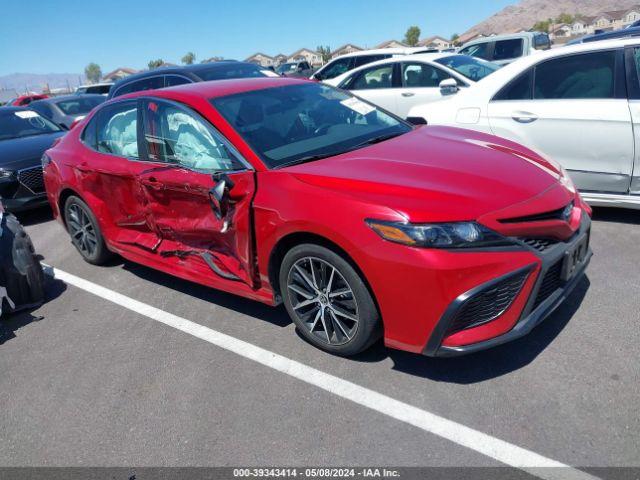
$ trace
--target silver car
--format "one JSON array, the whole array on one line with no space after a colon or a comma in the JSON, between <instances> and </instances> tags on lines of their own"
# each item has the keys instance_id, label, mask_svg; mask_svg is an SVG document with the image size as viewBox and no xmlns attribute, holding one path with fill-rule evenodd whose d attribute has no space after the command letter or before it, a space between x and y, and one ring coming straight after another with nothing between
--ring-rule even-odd
<instances>
[{"instance_id":1,"label":"silver car","mask_svg":"<svg viewBox=\"0 0 640 480\"><path fill-rule=\"evenodd\" d=\"M95 94L85 94L83 95L68 95L49 98L33 102L29 105L29 109L34 110L44 117L65 128L69 129L74 122L83 118L95 107L104 102L107 98L103 95Z\"/></svg>"}]
</instances>

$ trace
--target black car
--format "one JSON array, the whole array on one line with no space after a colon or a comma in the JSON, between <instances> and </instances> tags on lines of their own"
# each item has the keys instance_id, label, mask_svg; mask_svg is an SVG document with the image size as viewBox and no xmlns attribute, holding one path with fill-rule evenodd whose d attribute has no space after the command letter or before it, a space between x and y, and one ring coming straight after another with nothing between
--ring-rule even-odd
<instances>
[{"instance_id":1,"label":"black car","mask_svg":"<svg viewBox=\"0 0 640 480\"><path fill-rule=\"evenodd\" d=\"M189 83L218 80L272 76L277 74L263 67L250 63L234 61L221 61L216 62L185 66L163 67L128 76L116 82L110 89L108 99L137 91L157 89Z\"/></svg>"},{"instance_id":2,"label":"black car","mask_svg":"<svg viewBox=\"0 0 640 480\"><path fill-rule=\"evenodd\" d=\"M44 187L41 158L46 149L51 147L55 140L65 134L65 130L32 110L28 110L20 107L1 107L0 112L0 200L7 211L17 211L40 206L48 204Z\"/></svg>"},{"instance_id":3,"label":"black car","mask_svg":"<svg viewBox=\"0 0 640 480\"><path fill-rule=\"evenodd\" d=\"M571 45L606 40L619 39L640 36L640 26L630 26L630 27L622 29L591 34L568 42L567 45Z\"/></svg>"}]
</instances>

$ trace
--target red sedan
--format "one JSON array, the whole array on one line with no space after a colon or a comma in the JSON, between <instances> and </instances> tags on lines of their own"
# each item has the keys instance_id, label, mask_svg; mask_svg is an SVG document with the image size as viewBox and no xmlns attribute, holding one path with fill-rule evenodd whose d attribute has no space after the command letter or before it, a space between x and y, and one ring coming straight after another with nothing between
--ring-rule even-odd
<instances>
[{"instance_id":1,"label":"red sedan","mask_svg":"<svg viewBox=\"0 0 640 480\"><path fill-rule=\"evenodd\" d=\"M35 101L49 98L49 96L45 94L32 94L30 95L23 95L16 98L10 101L7 105L16 106L26 106Z\"/></svg>"},{"instance_id":2,"label":"red sedan","mask_svg":"<svg viewBox=\"0 0 640 480\"><path fill-rule=\"evenodd\" d=\"M480 133L444 127L414 127L349 94L318 83L284 78L267 78L200 83L133 94L102 104L45 155L45 181L50 204L86 262L102 264L112 252L167 273L272 305L283 303L301 334L318 347L337 354L352 355L364 350L381 336L390 347L437 356L457 355L490 347L524 335L561 303L580 279L589 261L590 211L560 166L515 143Z\"/></svg>"}]
</instances>

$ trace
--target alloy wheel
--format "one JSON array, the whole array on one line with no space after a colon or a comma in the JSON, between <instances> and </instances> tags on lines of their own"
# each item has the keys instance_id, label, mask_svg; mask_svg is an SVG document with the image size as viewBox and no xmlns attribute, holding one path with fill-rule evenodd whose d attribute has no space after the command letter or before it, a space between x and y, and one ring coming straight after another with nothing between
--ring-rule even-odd
<instances>
[{"instance_id":1,"label":"alloy wheel","mask_svg":"<svg viewBox=\"0 0 640 480\"><path fill-rule=\"evenodd\" d=\"M68 228L73 243L84 256L90 257L95 253L98 243L96 233L92 222L88 215L80 205L74 203L68 207Z\"/></svg>"},{"instance_id":2,"label":"alloy wheel","mask_svg":"<svg viewBox=\"0 0 640 480\"><path fill-rule=\"evenodd\" d=\"M287 281L287 286L291 301L291 307L295 315L308 330L313 335L320 341L329 345L341 345L350 341L356 333L359 322L358 306L352 289L342 274L332 265L324 260L314 257L303 257L295 262L289 271Z\"/></svg>"}]
</instances>

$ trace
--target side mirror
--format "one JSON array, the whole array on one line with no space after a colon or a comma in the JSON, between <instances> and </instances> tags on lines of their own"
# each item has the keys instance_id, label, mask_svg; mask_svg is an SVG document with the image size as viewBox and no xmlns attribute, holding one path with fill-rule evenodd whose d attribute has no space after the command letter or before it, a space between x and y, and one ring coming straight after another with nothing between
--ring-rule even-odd
<instances>
[{"instance_id":1,"label":"side mirror","mask_svg":"<svg viewBox=\"0 0 640 480\"><path fill-rule=\"evenodd\" d=\"M214 214L219 221L225 219L229 211L230 200L229 191L233 188L234 184L226 174L215 174L211 177L216 184L209 192L209 198L212 208ZM225 221L225 229L226 227L226 219Z\"/></svg>"},{"instance_id":2,"label":"side mirror","mask_svg":"<svg viewBox=\"0 0 640 480\"><path fill-rule=\"evenodd\" d=\"M458 85L455 79L451 78L447 78L449 79L442 80L439 84L440 91L441 95L445 96L452 95L457 93L459 89Z\"/></svg>"}]
</instances>

